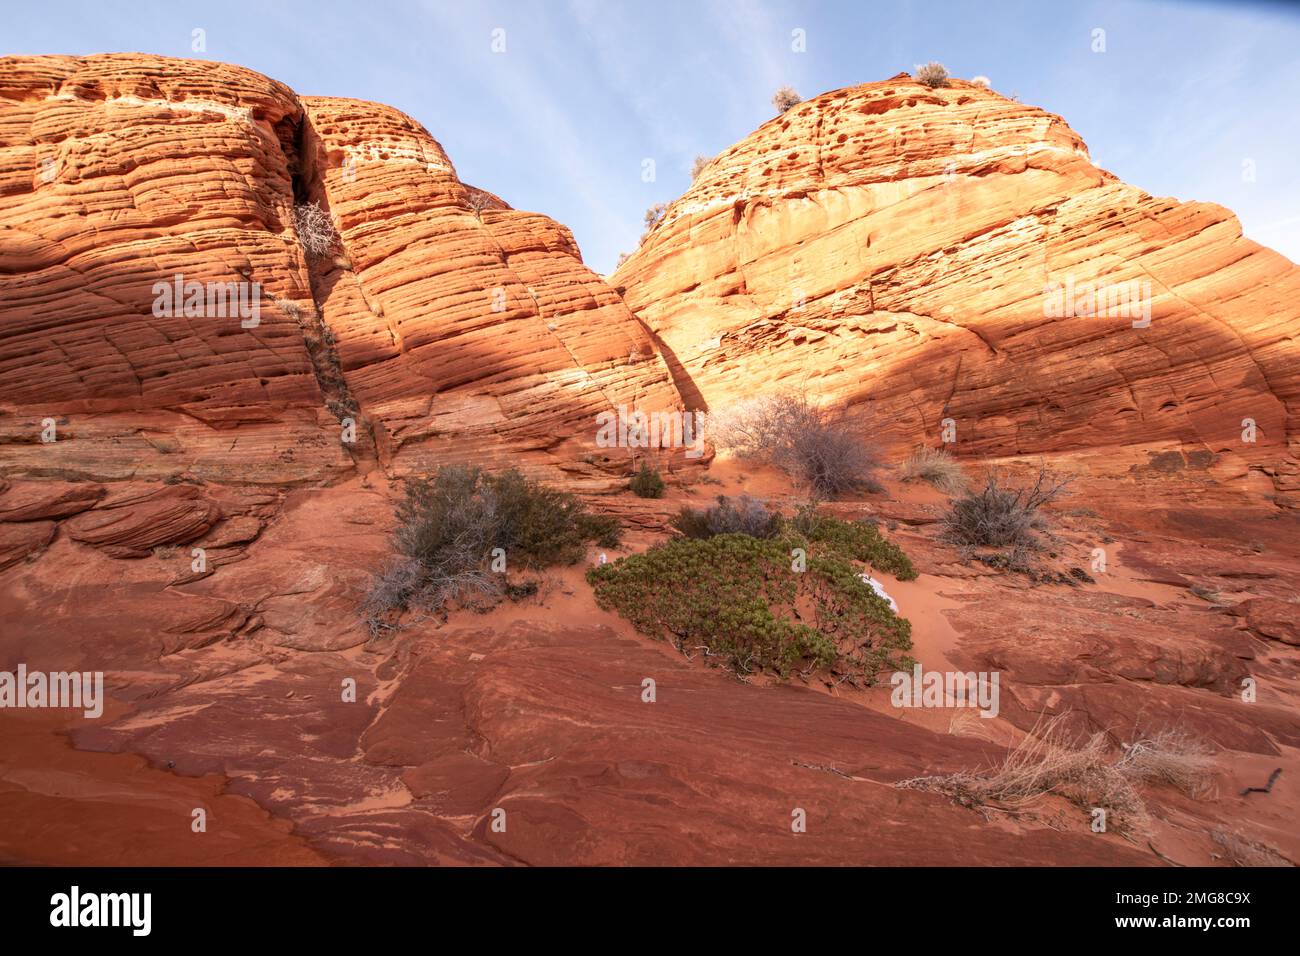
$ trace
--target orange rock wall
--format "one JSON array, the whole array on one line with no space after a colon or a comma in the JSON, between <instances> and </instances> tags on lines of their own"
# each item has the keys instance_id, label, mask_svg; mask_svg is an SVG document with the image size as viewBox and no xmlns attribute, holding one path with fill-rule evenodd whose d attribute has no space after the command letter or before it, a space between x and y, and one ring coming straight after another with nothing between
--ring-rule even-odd
<instances>
[{"instance_id":1,"label":"orange rock wall","mask_svg":"<svg viewBox=\"0 0 1300 956\"><path fill-rule=\"evenodd\" d=\"M399 474L455 460L521 465L533 473L592 488L609 485L629 467L629 451L596 448L596 415L625 403L666 410L682 405L661 357L616 294L584 266L569 231L543 216L510 210L494 198L478 216L443 149L417 123L388 107L355 101L308 99L252 71L221 64L118 54L86 57L8 57L0 65L0 472L95 479L156 478L184 474L201 480L284 483L332 479L372 460ZM259 284L257 325L230 308L222 315L155 314L159 282L171 284L178 273L188 282ZM300 244L292 209L314 200L334 216L342 237L336 255L309 257ZM344 418L357 422L357 442L344 442Z\"/></svg>"},{"instance_id":2,"label":"orange rock wall","mask_svg":"<svg viewBox=\"0 0 1300 956\"><path fill-rule=\"evenodd\" d=\"M1152 197L1092 164L1081 139L1061 118L965 82L934 91L903 75L891 80L835 91L798 105L715 158L637 251L610 279L636 313L659 335L684 396L716 407L764 390L801 386L818 399L855 406L872 434L895 444L939 443L943 419L953 419L959 454L996 456L1168 442L1229 455L1239 471L1254 466L1273 473L1282 490L1299 488L1294 454L1300 441L1300 372L1292 339L1300 317L1300 270L1284 257L1243 238L1236 217L1221 207ZM1149 284L1150 325L1134 329L1142 315L1054 315L1046 302L1049 283L1117 285L1131 281ZM1257 423L1254 445L1240 439L1246 417Z\"/></svg>"}]
</instances>

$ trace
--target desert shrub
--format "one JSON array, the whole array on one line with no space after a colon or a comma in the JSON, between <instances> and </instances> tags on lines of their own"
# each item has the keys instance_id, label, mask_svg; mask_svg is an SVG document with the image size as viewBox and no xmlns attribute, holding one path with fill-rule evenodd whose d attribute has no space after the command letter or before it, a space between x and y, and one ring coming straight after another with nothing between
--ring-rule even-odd
<instances>
[{"instance_id":1,"label":"desert shrub","mask_svg":"<svg viewBox=\"0 0 1300 956\"><path fill-rule=\"evenodd\" d=\"M917 69L916 77L918 81L931 88L940 88L949 86L949 73L943 65L935 61L931 61Z\"/></svg>"},{"instance_id":2,"label":"desert shrub","mask_svg":"<svg viewBox=\"0 0 1300 956\"><path fill-rule=\"evenodd\" d=\"M864 563L875 569L889 572L900 580L913 580L919 575L906 553L883 535L875 525L861 521L846 521L819 513L814 504L801 507L789 524L790 532L805 537L808 542L830 550L847 559Z\"/></svg>"},{"instance_id":3,"label":"desert shrub","mask_svg":"<svg viewBox=\"0 0 1300 956\"><path fill-rule=\"evenodd\" d=\"M794 572L787 543L737 533L703 538L677 538L648 551L590 569L587 576L600 607L618 612L643 633L656 638L672 640L685 654L703 650L706 657L742 674L763 670L787 676L794 670L828 669L852 681L870 683L881 669L910 667L910 623L899 617L858 575L857 569L837 555L810 554L805 571Z\"/></svg>"},{"instance_id":4,"label":"desert shrub","mask_svg":"<svg viewBox=\"0 0 1300 956\"><path fill-rule=\"evenodd\" d=\"M1209 791L1212 780L1213 753L1205 742L1184 731L1173 729L1166 729L1141 738L1126 746L1124 754L1116 767L1133 781L1143 783L1156 782L1170 785L1192 797L1201 797Z\"/></svg>"},{"instance_id":5,"label":"desert shrub","mask_svg":"<svg viewBox=\"0 0 1300 956\"><path fill-rule=\"evenodd\" d=\"M616 269L621 267L627 260L631 258L631 254L626 252L620 252L616 265Z\"/></svg>"},{"instance_id":6,"label":"desert shrub","mask_svg":"<svg viewBox=\"0 0 1300 956\"><path fill-rule=\"evenodd\" d=\"M392 542L398 558L376 576L361 611L373 633L388 626L393 613L412 607L435 613L452 601L492 601L506 588L505 575L491 571L492 550L503 548L512 568L536 568L557 564L574 564L583 557L589 539L609 548L618 544L618 525L616 519L590 513L576 496L534 483L514 469L494 475L467 466L447 466L429 478L409 480L396 512L397 523Z\"/></svg>"},{"instance_id":7,"label":"desert shrub","mask_svg":"<svg viewBox=\"0 0 1300 956\"><path fill-rule=\"evenodd\" d=\"M881 487L873 474L879 466L875 451L861 436L861 426L848 418L846 412L823 409L813 404L802 393L783 392L741 403L722 410L712 419L712 434L717 447L733 450L740 456L766 462L779 468L818 497L836 497L854 490L880 491Z\"/></svg>"},{"instance_id":8,"label":"desert shrub","mask_svg":"<svg viewBox=\"0 0 1300 956\"><path fill-rule=\"evenodd\" d=\"M296 205L294 209L295 225L300 244L309 255L318 257L327 255L333 250L338 240L338 235L330 216L315 202Z\"/></svg>"},{"instance_id":9,"label":"desert shrub","mask_svg":"<svg viewBox=\"0 0 1300 956\"><path fill-rule=\"evenodd\" d=\"M991 82L988 76L978 75L971 78L971 83L973 84L987 89L991 87Z\"/></svg>"},{"instance_id":10,"label":"desert shrub","mask_svg":"<svg viewBox=\"0 0 1300 956\"><path fill-rule=\"evenodd\" d=\"M769 511L762 502L743 495L736 500L719 494L716 504L701 511L684 506L670 524L688 538L701 539L726 534L742 534L758 538L773 538L780 532L783 523L779 513Z\"/></svg>"},{"instance_id":11,"label":"desert shrub","mask_svg":"<svg viewBox=\"0 0 1300 956\"><path fill-rule=\"evenodd\" d=\"M640 238L642 244L663 220L668 208L667 203L659 202L648 207L644 215L643 221L645 228Z\"/></svg>"},{"instance_id":12,"label":"desert shrub","mask_svg":"<svg viewBox=\"0 0 1300 956\"><path fill-rule=\"evenodd\" d=\"M949 494L956 494L966 487L965 475L959 463L945 449L933 449L926 447L919 447L904 461L901 471L904 481L922 480Z\"/></svg>"},{"instance_id":13,"label":"desert shrub","mask_svg":"<svg viewBox=\"0 0 1300 956\"><path fill-rule=\"evenodd\" d=\"M466 187L466 200L468 208L479 218L484 210L502 208L503 204L491 194L483 190L473 187Z\"/></svg>"},{"instance_id":14,"label":"desert shrub","mask_svg":"<svg viewBox=\"0 0 1300 956\"><path fill-rule=\"evenodd\" d=\"M524 581L508 583L505 588L505 593L508 598L513 601L519 601L526 597L536 595L540 589L540 582L535 579L529 579Z\"/></svg>"},{"instance_id":15,"label":"desert shrub","mask_svg":"<svg viewBox=\"0 0 1300 956\"><path fill-rule=\"evenodd\" d=\"M1070 479L1055 479L1041 468L1033 486L1017 488L1002 487L997 471L989 472L984 487L970 491L953 501L944 521L945 533L951 539L968 546L1005 547L1029 544L1033 539L1033 530L1040 519L1038 510L1061 495Z\"/></svg>"},{"instance_id":16,"label":"desert shrub","mask_svg":"<svg viewBox=\"0 0 1300 956\"><path fill-rule=\"evenodd\" d=\"M712 157L697 155L692 163L691 172L691 178L694 183L703 171L712 161Z\"/></svg>"},{"instance_id":17,"label":"desert shrub","mask_svg":"<svg viewBox=\"0 0 1300 956\"><path fill-rule=\"evenodd\" d=\"M1102 808L1107 811L1107 827L1125 835L1144 832L1149 825L1149 816L1141 796L1111 759L1104 733L1096 733L1076 745L1067 738L1062 719L1057 716L1032 732L1008 752L1001 764L980 770L903 779L895 787L944 793L965 806L1023 812L1048 794L1057 794L1086 809Z\"/></svg>"},{"instance_id":18,"label":"desert shrub","mask_svg":"<svg viewBox=\"0 0 1300 956\"><path fill-rule=\"evenodd\" d=\"M772 103L777 110L778 114L782 114L802 102L802 100L798 93L790 86L783 86L778 89L773 96Z\"/></svg>"},{"instance_id":19,"label":"desert shrub","mask_svg":"<svg viewBox=\"0 0 1300 956\"><path fill-rule=\"evenodd\" d=\"M642 462L639 469L629 482L629 487L639 498L658 499L663 497L665 489L665 484L658 470L650 468L647 463Z\"/></svg>"}]
</instances>

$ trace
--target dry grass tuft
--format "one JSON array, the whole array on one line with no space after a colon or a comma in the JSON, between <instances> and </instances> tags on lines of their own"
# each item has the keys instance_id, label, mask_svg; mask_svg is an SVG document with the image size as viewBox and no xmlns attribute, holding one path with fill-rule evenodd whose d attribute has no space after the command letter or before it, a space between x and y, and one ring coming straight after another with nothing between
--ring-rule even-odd
<instances>
[{"instance_id":1,"label":"dry grass tuft","mask_svg":"<svg viewBox=\"0 0 1300 956\"><path fill-rule=\"evenodd\" d=\"M1124 755L1116 765L1118 770L1134 783L1166 783L1195 799L1209 794L1213 781L1213 753L1207 743L1182 730L1167 729L1139 739L1126 747Z\"/></svg>"},{"instance_id":2,"label":"dry grass tuft","mask_svg":"<svg viewBox=\"0 0 1300 956\"><path fill-rule=\"evenodd\" d=\"M1055 793L1084 808L1105 808L1108 828L1125 835L1143 833L1149 826L1149 817L1143 801L1126 776L1111 762L1104 733L1095 733L1079 746L1072 746L1066 737L1062 715L1047 721L1010 750L1001 765L980 770L913 778L896 782L895 787L947 794L964 806L1017 813L1026 811L1042 798Z\"/></svg>"},{"instance_id":3,"label":"dry grass tuft","mask_svg":"<svg viewBox=\"0 0 1300 956\"><path fill-rule=\"evenodd\" d=\"M919 447L903 462L901 473L903 480L908 481L920 480L925 481L947 494L957 494L966 488L967 480L961 466L946 450Z\"/></svg>"}]
</instances>

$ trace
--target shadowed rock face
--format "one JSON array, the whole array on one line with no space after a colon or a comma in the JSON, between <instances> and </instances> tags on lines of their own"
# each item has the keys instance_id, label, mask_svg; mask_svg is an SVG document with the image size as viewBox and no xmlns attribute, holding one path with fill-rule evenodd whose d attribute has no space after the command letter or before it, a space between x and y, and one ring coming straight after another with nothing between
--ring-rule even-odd
<instances>
[{"instance_id":1,"label":"shadowed rock face","mask_svg":"<svg viewBox=\"0 0 1300 956\"><path fill-rule=\"evenodd\" d=\"M1240 456L1241 464L1274 472L1280 492L1299 488L1294 452L1300 440L1300 372L1292 337L1300 311L1300 271L1288 259L1243 238L1236 217L1219 206L1152 197L1092 164L1082 141L1061 118L962 81L933 91L904 75L826 94L798 105L715 158L612 280L709 405L724 404L764 388L805 386L814 397L858 406L875 434L899 442L938 441L943 420L952 418L963 454L999 455L1160 443ZM1150 326L1134 329L1143 316L1121 314L1130 289L1150 304ZM1102 295L1108 314L1088 314L1088 284ZM1240 438L1246 417L1257 423L1258 442L1246 445Z\"/></svg>"},{"instance_id":2,"label":"shadowed rock face","mask_svg":"<svg viewBox=\"0 0 1300 956\"><path fill-rule=\"evenodd\" d=\"M596 415L622 404L667 412L682 404L655 346L615 293L584 266L568 229L461 184L441 147L419 125L393 109L359 101L299 98L283 85L237 66L131 55L0 59L0 435L6 472L116 479L189 473L205 480L276 483L332 478L371 456L398 473L468 457L491 464L516 463L542 476L594 487L626 469L628 455L596 448ZM336 219L341 238L329 255L306 255L295 224L294 207L314 201ZM244 312L206 290L242 282ZM203 284L203 308L189 311L187 282ZM158 300L180 275L183 294L170 309ZM347 417L357 423L356 443L341 441ZM57 442L41 442L42 429L53 419Z\"/></svg>"}]
</instances>

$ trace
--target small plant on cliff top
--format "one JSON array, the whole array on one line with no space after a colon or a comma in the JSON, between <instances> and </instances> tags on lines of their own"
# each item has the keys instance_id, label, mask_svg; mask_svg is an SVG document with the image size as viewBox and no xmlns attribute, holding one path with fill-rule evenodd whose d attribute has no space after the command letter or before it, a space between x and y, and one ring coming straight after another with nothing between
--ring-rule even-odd
<instances>
[{"instance_id":1,"label":"small plant on cliff top","mask_svg":"<svg viewBox=\"0 0 1300 956\"><path fill-rule=\"evenodd\" d=\"M782 86L775 93L772 100L772 104L776 107L778 114L782 114L802 102L800 95L790 86Z\"/></svg>"},{"instance_id":2,"label":"small plant on cliff top","mask_svg":"<svg viewBox=\"0 0 1300 956\"><path fill-rule=\"evenodd\" d=\"M648 207L644 215L644 220L645 229L640 238L642 244L664 219L668 208L667 203L659 202Z\"/></svg>"},{"instance_id":3,"label":"small plant on cliff top","mask_svg":"<svg viewBox=\"0 0 1300 956\"><path fill-rule=\"evenodd\" d=\"M941 88L949 86L949 74L944 66L936 61L932 61L917 68L916 79L923 84L931 88Z\"/></svg>"},{"instance_id":4,"label":"small plant on cliff top","mask_svg":"<svg viewBox=\"0 0 1300 956\"><path fill-rule=\"evenodd\" d=\"M361 609L373 634L393 626L392 618L407 607L438 613L452 600L495 601L507 586L505 573L493 566L493 549L502 551L511 568L533 569L556 564L574 564L583 557L589 539L609 548L618 545L619 531L616 519L590 513L575 495L545 487L528 479L514 469L495 475L465 466L447 466L428 479L410 479L396 513L397 527L392 537L397 560L377 576Z\"/></svg>"},{"instance_id":5,"label":"small plant on cliff top","mask_svg":"<svg viewBox=\"0 0 1300 956\"><path fill-rule=\"evenodd\" d=\"M703 171L712 161L712 157L701 155L697 155L694 160L691 169L691 177L692 181L696 181Z\"/></svg>"},{"instance_id":6,"label":"small plant on cliff top","mask_svg":"<svg viewBox=\"0 0 1300 956\"><path fill-rule=\"evenodd\" d=\"M322 257L332 252L338 240L338 235L330 216L315 202L295 205L294 210L295 225L300 244L307 253L314 257Z\"/></svg>"}]
</instances>

